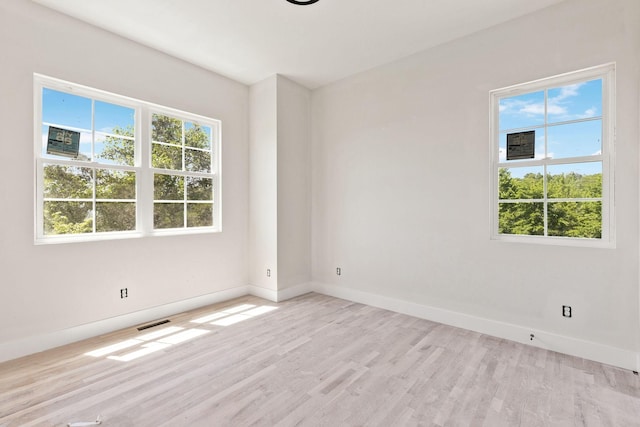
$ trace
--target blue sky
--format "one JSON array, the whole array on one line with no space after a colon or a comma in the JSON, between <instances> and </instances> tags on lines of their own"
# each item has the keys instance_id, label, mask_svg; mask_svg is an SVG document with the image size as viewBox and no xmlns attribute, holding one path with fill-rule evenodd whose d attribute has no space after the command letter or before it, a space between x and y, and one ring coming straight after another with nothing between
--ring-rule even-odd
<instances>
[{"instance_id":1,"label":"blue sky","mask_svg":"<svg viewBox=\"0 0 640 427\"><path fill-rule=\"evenodd\" d=\"M46 154L47 139L49 124L81 132L80 137L80 159L91 160L92 130L92 100L89 98L44 88L42 94L42 138L43 144L42 155L46 157L58 157ZM99 155L104 146L103 142L107 136L113 135L116 128L134 130L135 120L135 109L102 101L95 100L94 107L95 144L94 149L95 154ZM209 137L211 142L212 129L208 126L200 127ZM185 122L185 129L194 128L194 123ZM100 163L112 163L110 160L100 159Z\"/></svg>"},{"instance_id":2,"label":"blue sky","mask_svg":"<svg viewBox=\"0 0 640 427\"><path fill-rule=\"evenodd\" d=\"M42 98L42 119L44 124L42 129L43 135L43 155L46 150L46 137L48 130L46 123L56 124L64 128L71 128L81 132L80 151L86 158L90 158L92 138L91 132L92 126L92 99L44 88ZM115 127L123 129L134 128L135 118L135 109L95 100L96 153L101 152L102 142L107 134L112 134Z\"/></svg>"},{"instance_id":3,"label":"blue sky","mask_svg":"<svg viewBox=\"0 0 640 427\"><path fill-rule=\"evenodd\" d=\"M48 131L48 123L64 128L76 130L81 132L80 147L80 153L90 159L91 154L92 134L92 100L89 98L44 88L42 96L42 119L44 124L42 128L43 142L43 155L46 156L46 143ZM96 138L94 150L98 155L101 151L103 146L102 142L108 134L114 134L114 128L127 129L134 129L135 119L135 109L96 100L95 105L95 122ZM209 137L211 142L212 128L203 125L202 129ZM193 128L194 124L186 121L185 129ZM104 163L111 163L107 160L100 159Z\"/></svg>"},{"instance_id":4,"label":"blue sky","mask_svg":"<svg viewBox=\"0 0 640 427\"><path fill-rule=\"evenodd\" d=\"M535 92L501 99L499 105L500 138L499 143L499 162L506 162L506 135L515 129L534 128L536 135L536 159L541 159L546 157L555 159L600 154L602 150L602 81L598 79L582 83L564 86L548 90L546 110L546 136L544 127L545 123L545 102L544 91ZM554 171L568 172L572 171L585 174L600 173L602 168L601 161L568 166L554 167ZM512 176L523 176L530 168L511 168ZM568 124L554 125L559 123L582 119L594 119L587 121ZM517 167L518 160L508 161ZM545 135L547 139L547 152L545 153Z\"/></svg>"}]
</instances>

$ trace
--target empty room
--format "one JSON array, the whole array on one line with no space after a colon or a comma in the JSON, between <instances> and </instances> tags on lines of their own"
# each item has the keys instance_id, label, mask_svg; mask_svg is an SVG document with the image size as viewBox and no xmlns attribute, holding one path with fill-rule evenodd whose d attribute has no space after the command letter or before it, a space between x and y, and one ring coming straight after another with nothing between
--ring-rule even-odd
<instances>
[{"instance_id":1,"label":"empty room","mask_svg":"<svg viewBox=\"0 0 640 427\"><path fill-rule=\"evenodd\" d=\"M3 146L0 194L0 427L27 426L602 426L640 426L640 0L185 0L0 0L0 122Z\"/></svg>"}]
</instances>

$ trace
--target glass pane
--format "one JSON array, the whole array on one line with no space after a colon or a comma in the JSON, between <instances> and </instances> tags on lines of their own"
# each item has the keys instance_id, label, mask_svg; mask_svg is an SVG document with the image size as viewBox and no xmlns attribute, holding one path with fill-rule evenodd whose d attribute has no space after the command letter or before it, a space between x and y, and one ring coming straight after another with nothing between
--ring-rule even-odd
<instances>
[{"instance_id":1,"label":"glass pane","mask_svg":"<svg viewBox=\"0 0 640 427\"><path fill-rule=\"evenodd\" d=\"M119 202L98 202L96 205L96 232L126 231L135 230L136 226L136 207L135 203Z\"/></svg>"},{"instance_id":2,"label":"glass pane","mask_svg":"<svg viewBox=\"0 0 640 427\"><path fill-rule=\"evenodd\" d=\"M101 132L119 135L134 137L134 131L135 109L100 101L95 101L95 130Z\"/></svg>"},{"instance_id":3,"label":"glass pane","mask_svg":"<svg viewBox=\"0 0 640 427\"><path fill-rule=\"evenodd\" d=\"M182 121L168 116L157 114L153 114L152 119L152 141L163 142L182 146Z\"/></svg>"},{"instance_id":4,"label":"glass pane","mask_svg":"<svg viewBox=\"0 0 640 427\"><path fill-rule=\"evenodd\" d=\"M187 200L213 200L213 180L208 178L187 177Z\"/></svg>"},{"instance_id":5,"label":"glass pane","mask_svg":"<svg viewBox=\"0 0 640 427\"><path fill-rule=\"evenodd\" d=\"M211 148L211 128L207 126L202 126L196 123L185 122L185 145L189 147L205 149L207 150Z\"/></svg>"},{"instance_id":6,"label":"glass pane","mask_svg":"<svg viewBox=\"0 0 640 427\"><path fill-rule=\"evenodd\" d=\"M545 159L545 139L544 137L545 133L543 129L535 129L535 159ZM499 137L499 162L507 162L506 156L507 152L507 133L501 133ZM523 161L532 160L530 159L516 159L514 160L508 160L509 163L515 163Z\"/></svg>"},{"instance_id":7,"label":"glass pane","mask_svg":"<svg viewBox=\"0 0 640 427\"><path fill-rule=\"evenodd\" d=\"M211 153L207 151L193 150L189 149L185 149L185 170L189 171L204 172L211 172Z\"/></svg>"},{"instance_id":8,"label":"glass pane","mask_svg":"<svg viewBox=\"0 0 640 427\"><path fill-rule=\"evenodd\" d=\"M548 204L548 235L553 236L588 238L601 238L602 232L602 202L557 202Z\"/></svg>"},{"instance_id":9,"label":"glass pane","mask_svg":"<svg viewBox=\"0 0 640 427\"><path fill-rule=\"evenodd\" d=\"M96 169L96 197L99 199L136 199L136 176L135 172L101 169Z\"/></svg>"},{"instance_id":10,"label":"glass pane","mask_svg":"<svg viewBox=\"0 0 640 427\"><path fill-rule=\"evenodd\" d=\"M96 142L95 149L96 161L101 163L131 166L134 166L135 145L133 140L110 136L100 133L96 133Z\"/></svg>"},{"instance_id":11,"label":"glass pane","mask_svg":"<svg viewBox=\"0 0 640 427\"><path fill-rule=\"evenodd\" d=\"M507 97L499 99L499 129L503 130L529 127L544 124L544 92L540 91L511 97Z\"/></svg>"},{"instance_id":12,"label":"glass pane","mask_svg":"<svg viewBox=\"0 0 640 427\"><path fill-rule=\"evenodd\" d=\"M155 168L160 168L176 170L182 170L182 148L178 147L163 145L154 143L152 146L152 166Z\"/></svg>"},{"instance_id":13,"label":"glass pane","mask_svg":"<svg viewBox=\"0 0 640 427\"><path fill-rule=\"evenodd\" d=\"M524 202L520 203L499 203L499 221L498 232L501 234L527 235L544 235L544 212L543 203L535 202L531 203Z\"/></svg>"},{"instance_id":14,"label":"glass pane","mask_svg":"<svg viewBox=\"0 0 640 427\"><path fill-rule=\"evenodd\" d=\"M499 198L503 200L526 199L543 199L543 168L541 167L527 167L499 168Z\"/></svg>"},{"instance_id":15,"label":"glass pane","mask_svg":"<svg viewBox=\"0 0 640 427\"><path fill-rule=\"evenodd\" d=\"M184 178L180 176L158 174L154 174L154 200L184 200Z\"/></svg>"},{"instance_id":16,"label":"glass pane","mask_svg":"<svg viewBox=\"0 0 640 427\"><path fill-rule=\"evenodd\" d=\"M76 202L54 201L44 202L44 235L93 233L92 202Z\"/></svg>"},{"instance_id":17,"label":"glass pane","mask_svg":"<svg viewBox=\"0 0 640 427\"><path fill-rule=\"evenodd\" d=\"M82 132L80 136L80 141L79 152L76 160L87 161L92 161L92 137L91 133L86 132Z\"/></svg>"},{"instance_id":18,"label":"glass pane","mask_svg":"<svg viewBox=\"0 0 640 427\"><path fill-rule=\"evenodd\" d=\"M561 158L583 156L600 155L602 151L602 120L589 121L548 127L548 137L549 157L556 158Z\"/></svg>"},{"instance_id":19,"label":"glass pane","mask_svg":"<svg viewBox=\"0 0 640 427\"><path fill-rule=\"evenodd\" d=\"M547 189L549 198L598 198L602 197L602 162L590 162L588 163L583 163L560 165L555 165L547 167Z\"/></svg>"},{"instance_id":20,"label":"glass pane","mask_svg":"<svg viewBox=\"0 0 640 427\"><path fill-rule=\"evenodd\" d=\"M184 203L154 203L154 228L158 229L173 228L184 228Z\"/></svg>"},{"instance_id":21,"label":"glass pane","mask_svg":"<svg viewBox=\"0 0 640 427\"><path fill-rule=\"evenodd\" d=\"M213 204L189 203L187 206L187 227L204 227L213 225Z\"/></svg>"},{"instance_id":22,"label":"glass pane","mask_svg":"<svg viewBox=\"0 0 640 427\"><path fill-rule=\"evenodd\" d=\"M602 79L579 83L548 90L548 104L547 109L548 113L547 122L552 123L563 121L597 117L602 116Z\"/></svg>"},{"instance_id":23,"label":"glass pane","mask_svg":"<svg viewBox=\"0 0 640 427\"><path fill-rule=\"evenodd\" d=\"M44 198L51 198L85 199L93 197L93 184L92 169L68 166L50 165L44 165Z\"/></svg>"},{"instance_id":24,"label":"glass pane","mask_svg":"<svg viewBox=\"0 0 640 427\"><path fill-rule=\"evenodd\" d=\"M56 124L65 127L72 127L78 129L92 130L92 103L91 99L50 89L43 88L42 99L42 120L46 123Z\"/></svg>"}]
</instances>

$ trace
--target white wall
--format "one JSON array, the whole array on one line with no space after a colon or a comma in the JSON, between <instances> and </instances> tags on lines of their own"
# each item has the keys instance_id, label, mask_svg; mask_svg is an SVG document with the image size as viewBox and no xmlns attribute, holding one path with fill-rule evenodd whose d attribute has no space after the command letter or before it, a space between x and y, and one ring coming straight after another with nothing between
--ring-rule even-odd
<instances>
[{"instance_id":1,"label":"white wall","mask_svg":"<svg viewBox=\"0 0 640 427\"><path fill-rule=\"evenodd\" d=\"M311 196L310 119L310 105L311 91L281 76L278 76L277 92L278 112L277 122L278 126L278 197L277 201L278 211L278 289L281 290L305 284L311 280L311 240L310 217Z\"/></svg>"},{"instance_id":2,"label":"white wall","mask_svg":"<svg viewBox=\"0 0 640 427\"><path fill-rule=\"evenodd\" d=\"M312 94L313 139L312 148L313 167L312 180L313 279L337 295L370 295L432 307L479 319L543 331L548 334L633 354L640 349L638 274L638 174L640 47L640 3L636 0L570 0L556 6L321 88ZM606 63L617 61L616 213L617 217L617 248L602 249L508 243L490 240L490 181L489 90ZM572 305L574 318L561 318L561 305ZM571 354L571 349L561 343L554 348ZM342 267L342 276L336 276L335 267Z\"/></svg>"},{"instance_id":3,"label":"white wall","mask_svg":"<svg viewBox=\"0 0 640 427\"><path fill-rule=\"evenodd\" d=\"M278 165L277 92L277 76L273 76L251 86L250 91L250 213L249 217L250 281L251 285L277 292L278 274L277 263L278 239L278 209L277 205L278 189L277 169ZM266 275L267 269L270 270L270 278Z\"/></svg>"},{"instance_id":4,"label":"white wall","mask_svg":"<svg viewBox=\"0 0 640 427\"><path fill-rule=\"evenodd\" d=\"M285 289L307 284L311 278L310 188L310 91L294 82L280 75L275 75L251 86L250 93L250 233L251 284L258 295L280 300L284 295L291 296L291 291L282 294ZM266 269L271 269L271 277L266 276Z\"/></svg>"},{"instance_id":5,"label":"white wall","mask_svg":"<svg viewBox=\"0 0 640 427\"><path fill-rule=\"evenodd\" d=\"M0 322L0 350L25 337L35 337L73 327L204 295L241 287L244 291L248 282L248 88L243 85L23 0L1 0L0 5L0 127L3 131L0 182ZM134 239L85 243L34 246L33 76L35 72L222 120L223 208L223 232L215 234ZM123 287L128 287L130 297L121 301L118 290Z\"/></svg>"}]
</instances>

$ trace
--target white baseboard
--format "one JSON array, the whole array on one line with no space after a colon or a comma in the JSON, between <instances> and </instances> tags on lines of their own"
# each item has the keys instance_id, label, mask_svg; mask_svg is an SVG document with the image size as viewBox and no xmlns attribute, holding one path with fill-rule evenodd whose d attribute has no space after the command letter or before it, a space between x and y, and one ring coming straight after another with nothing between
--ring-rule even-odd
<instances>
[{"instance_id":1,"label":"white baseboard","mask_svg":"<svg viewBox=\"0 0 640 427\"><path fill-rule=\"evenodd\" d=\"M0 362L6 361L53 348L129 327L145 323L201 307L229 300L247 295L249 291L246 285L188 299L99 321L37 336L31 336L21 339L0 344Z\"/></svg>"},{"instance_id":2,"label":"white baseboard","mask_svg":"<svg viewBox=\"0 0 640 427\"><path fill-rule=\"evenodd\" d=\"M313 283L309 282L280 290L278 293L278 302L285 301L314 291Z\"/></svg>"},{"instance_id":3,"label":"white baseboard","mask_svg":"<svg viewBox=\"0 0 640 427\"><path fill-rule=\"evenodd\" d=\"M229 300L250 294L274 302L279 302L311 292L315 292L412 316L530 345L635 371L640 371L640 353L526 327L474 316L361 291L323 283L310 282L278 291L271 290L251 285L238 287L148 309L37 336L32 336L10 342L0 343L0 362L6 361L114 331L148 322L204 306ZM530 341L530 334L534 334L534 340Z\"/></svg>"},{"instance_id":4,"label":"white baseboard","mask_svg":"<svg viewBox=\"0 0 640 427\"><path fill-rule=\"evenodd\" d=\"M281 302L313 291L313 283L305 283L303 284L294 286L277 291L272 290L252 285L248 285L249 294L275 302Z\"/></svg>"},{"instance_id":5,"label":"white baseboard","mask_svg":"<svg viewBox=\"0 0 640 427\"><path fill-rule=\"evenodd\" d=\"M121 329L145 323L201 307L229 300L250 294L274 302L278 302L311 292L312 288L310 282L279 291L275 291L251 285L238 287L148 309L122 315L115 317L44 334L2 343L0 343L0 362L6 361L43 351Z\"/></svg>"},{"instance_id":6,"label":"white baseboard","mask_svg":"<svg viewBox=\"0 0 640 427\"><path fill-rule=\"evenodd\" d=\"M257 297L265 299L269 301L276 302L278 301L278 292L274 290L269 289L253 285L249 285L247 288L249 294Z\"/></svg>"},{"instance_id":7,"label":"white baseboard","mask_svg":"<svg viewBox=\"0 0 640 427\"><path fill-rule=\"evenodd\" d=\"M489 335L594 361L635 371L640 370L640 354L635 352L597 343L526 327L474 316L374 294L333 285L320 283L314 283L310 286L315 292L396 312ZM534 339L530 340L530 334L534 334Z\"/></svg>"}]
</instances>

